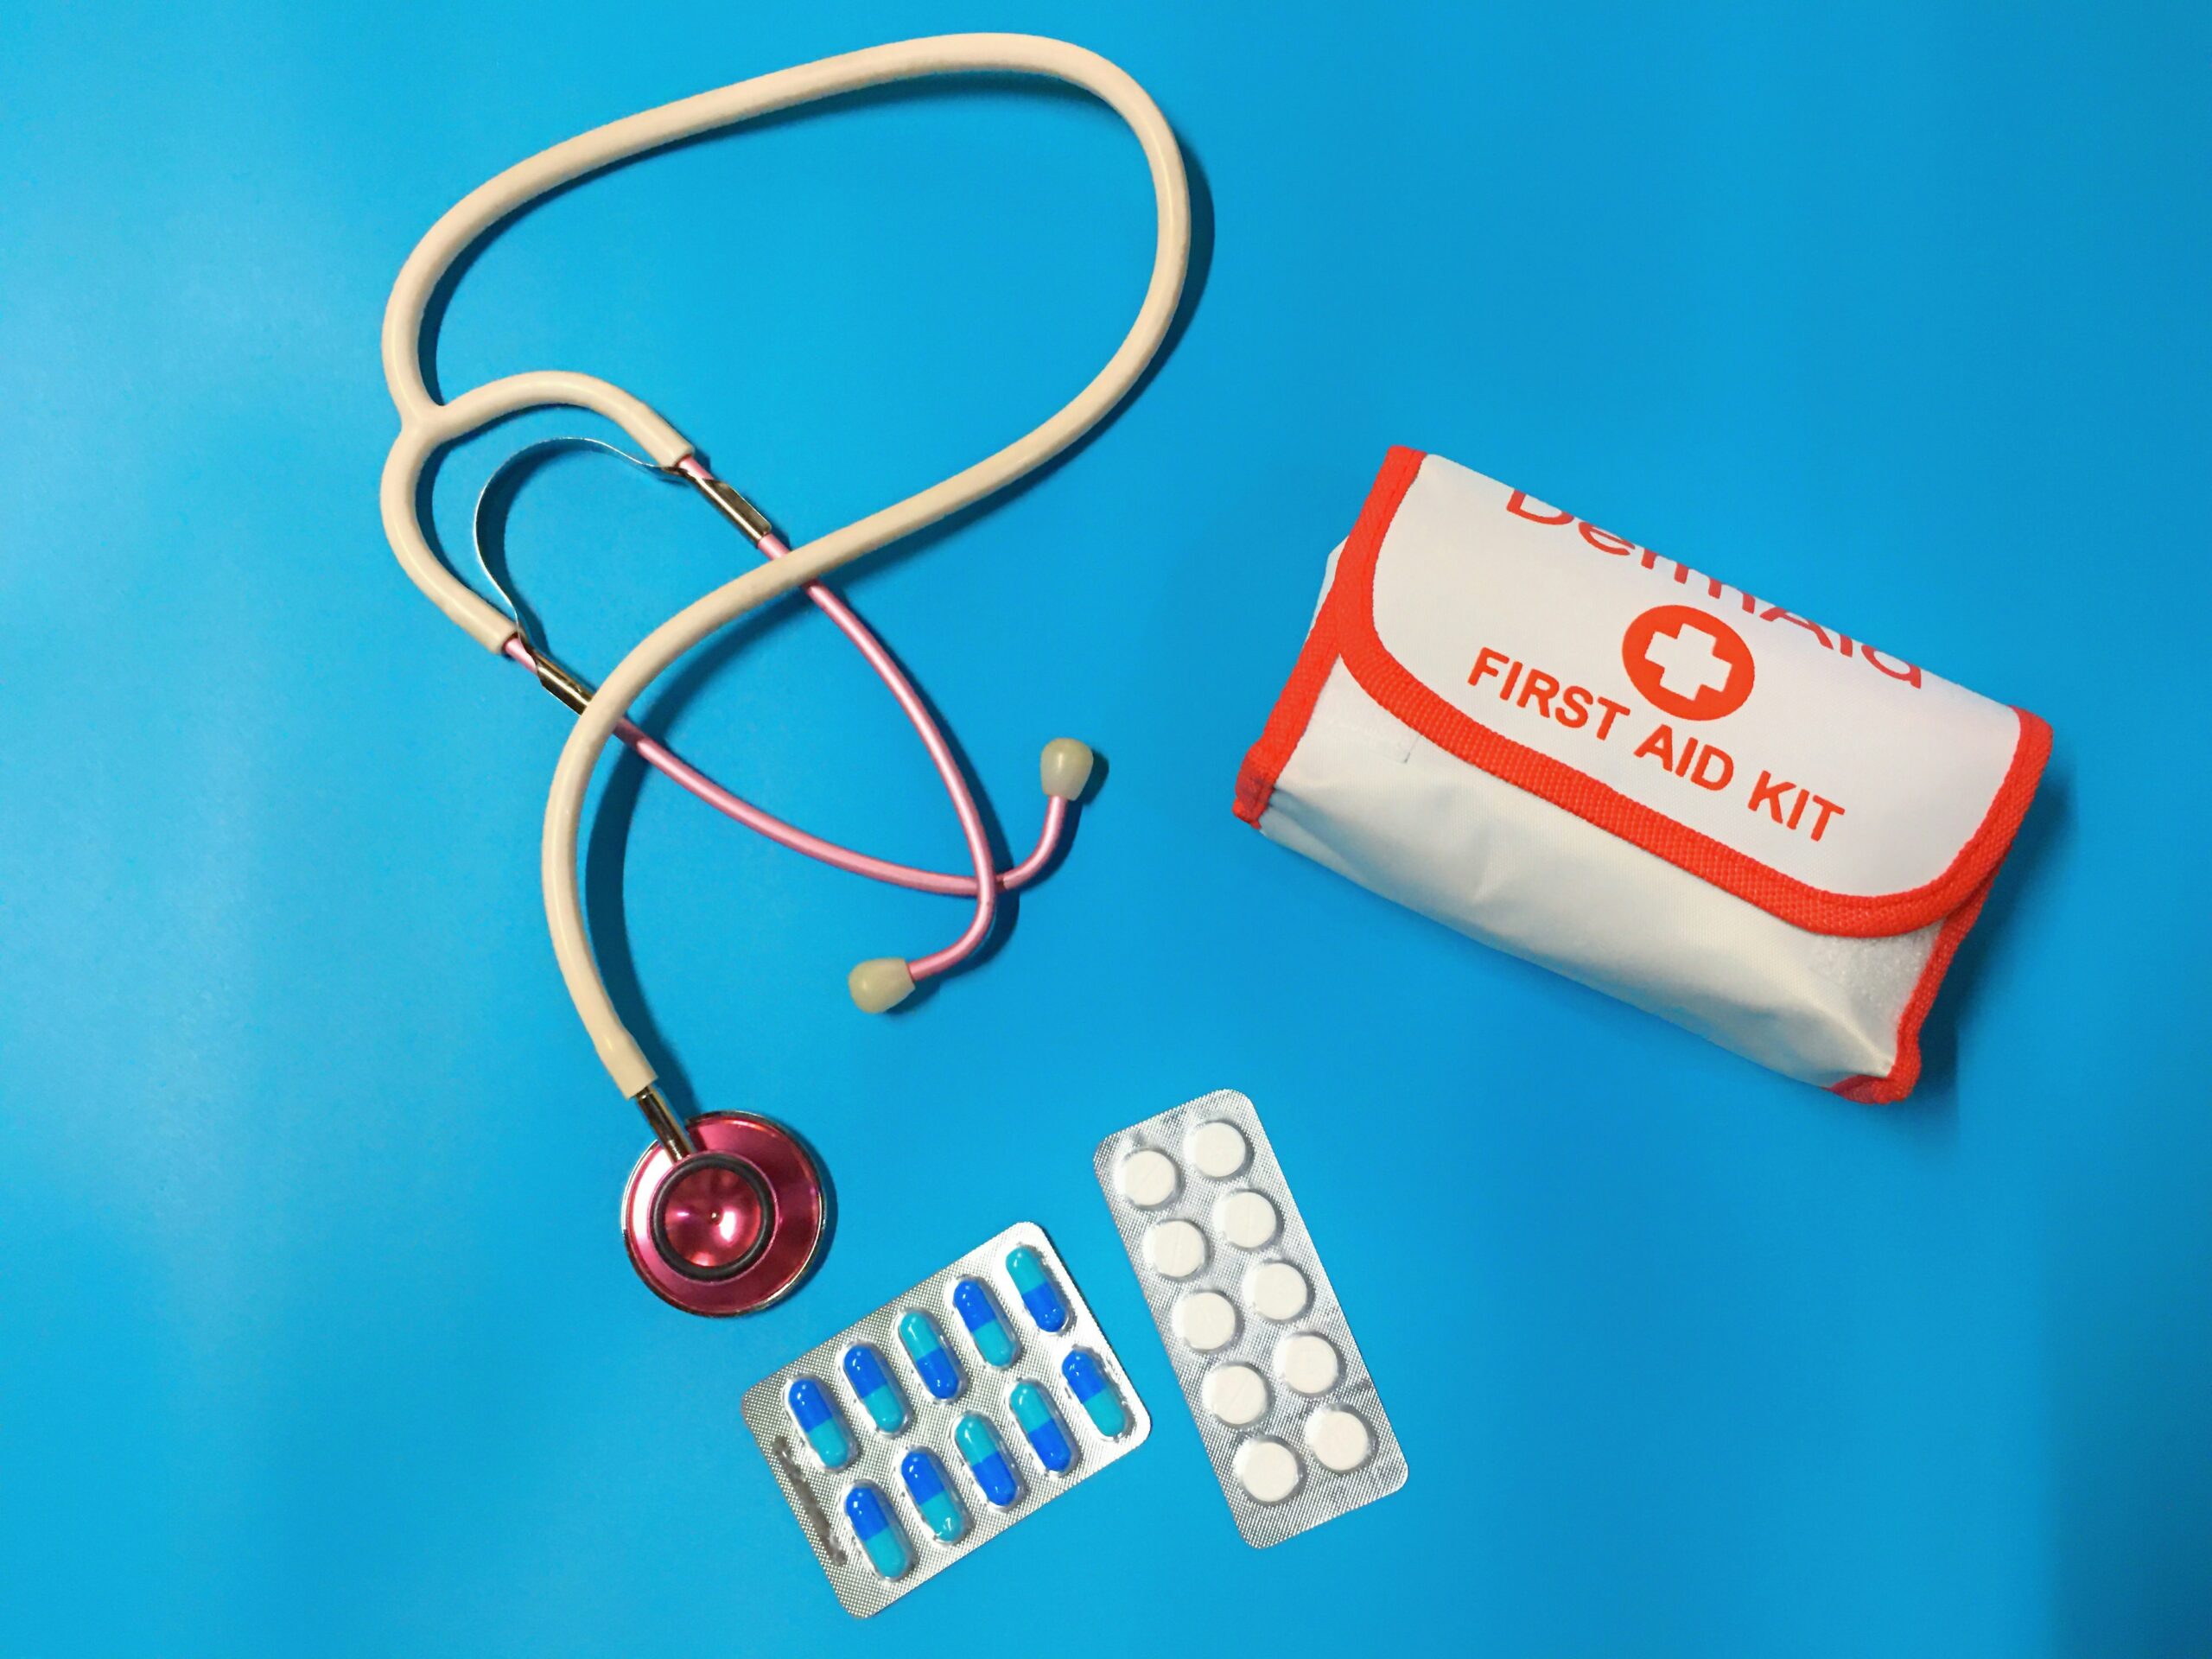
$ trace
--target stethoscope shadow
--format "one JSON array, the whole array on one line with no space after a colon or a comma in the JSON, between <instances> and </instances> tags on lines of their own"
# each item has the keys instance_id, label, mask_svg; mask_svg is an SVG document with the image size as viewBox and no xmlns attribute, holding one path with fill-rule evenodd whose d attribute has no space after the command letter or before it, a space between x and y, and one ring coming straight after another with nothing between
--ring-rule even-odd
<instances>
[{"instance_id":1,"label":"stethoscope shadow","mask_svg":"<svg viewBox=\"0 0 2212 1659\"><path fill-rule=\"evenodd\" d=\"M658 1063L658 1102L645 1095L656 1114L662 1101L682 1120L703 1116L679 1052L659 1027L637 972L622 894L627 842L648 766L626 747L618 751L586 838L582 886L584 913L607 995ZM1083 451L1152 384L1187 332L1209 280L1214 243L1214 213L1209 182L1195 153L1182 146L1190 217L1190 238L1181 297L1157 348L1128 393L1067 448L1011 486L886 550L880 561L904 560L935 546L1001 502L1015 498ZM1092 95L1058 82L1015 74L964 75L954 86L906 84L874 87L696 137L673 148L728 142L760 127L949 95L973 99L1045 99L1091 109ZM796 610L788 602L747 619L714 640L633 715L646 730L664 729L717 671ZM459 284L487 248L519 220L596 174L543 194L474 242L448 266L429 296L416 336L416 356L428 361L423 380L437 398L437 346ZM535 463L505 486L496 474L481 498L474 523L479 561L524 631L524 645L550 645L512 582L504 553L504 529L513 492ZM836 1235L841 1211L836 1188L818 1154L795 1128L782 1125L812 1160L825 1200L822 1237L804 1274L784 1294L806 1282ZM430 550L451 569L455 563L437 543L433 495L447 449L442 444L416 475L416 519ZM1020 895L1006 895L992 930L952 976L965 978L967 966L990 963L1019 923ZM976 791L976 812L995 861L1003 869L1017 863L992 804ZM963 745L947 736L951 763L973 790L976 772ZM1044 873L1056 870L1080 830L1077 812ZM709 430L715 410L686 410L686 422ZM936 989L933 979L906 1006L927 1006ZM658 1117L671 1146L683 1140ZM488 538L483 532L486 509L496 522ZM918 700L935 719L934 702L923 694ZM669 1256L668 1241L655 1232L660 1251ZM1154 148L1152 134L1139 131L1147 148ZM1094 769L1092 791L1104 774ZM1163 217L1162 248L1170 230Z\"/></svg>"},{"instance_id":2,"label":"stethoscope shadow","mask_svg":"<svg viewBox=\"0 0 2212 1659\"><path fill-rule=\"evenodd\" d=\"M626 747L618 754L588 836L582 882L587 917L607 990L660 1067L658 1086L672 1109L688 1120L702 1110L677 1049L659 1027L638 974L623 900L624 868L630 830L649 767ZM1178 349L1204 296L1214 251L1215 217L1210 184L1198 155L1186 143L1183 145L1192 219L1189 264L1179 303L1160 349L1118 406L1060 454L1005 489L911 536L871 559L871 569L917 556L1036 486L1090 446L1147 389ZM1019 75L981 75L948 87L906 83L873 88L693 139L678 148L733 142L758 129L834 113L952 96L1043 98L1090 107L1087 93ZM702 689L765 632L803 608L791 600L740 621L698 653L635 716L648 731L663 732ZM543 195L475 242L445 275L427 306L423 336L434 396L437 339L460 282L479 257L515 224L585 181L581 180ZM536 637L538 620L507 574L503 533L513 490L536 468L524 467L493 503L484 546ZM1018 926L1022 894L1006 894L989 936L948 980L961 981L989 964ZM975 795L995 861L1003 868L1014 861L995 808L979 789ZM829 1198L827 1230L817 1264L835 1236L840 1209L829 1166L809 1147ZM429 501L445 451L424 468L418 487L420 523L434 524ZM973 787L976 773L964 748L941 720L953 758ZM925 982L896 1014L928 1007L944 981ZM1079 810L1045 874L1057 868L1083 831ZM1111 763L1102 754L1085 798L1097 794ZM695 413L702 429L712 426L712 411ZM933 718L939 713L925 691L921 695Z\"/></svg>"},{"instance_id":3,"label":"stethoscope shadow","mask_svg":"<svg viewBox=\"0 0 2212 1659\"><path fill-rule=\"evenodd\" d=\"M663 1068L661 1085L672 1107L687 1117L700 1110L675 1047L658 1027L636 970L622 899L624 866L629 831L649 767L626 747L617 758L588 837L583 878L585 906L602 974L610 995ZM1188 144L1184 146L1193 221L1190 266L1180 302L1159 352L1117 408L1062 454L1006 489L906 538L870 560L871 570L919 555L1055 473L1122 416L1174 354L1200 303L1209 276L1215 240L1213 200L1202 162ZM664 731L698 692L766 631L804 611L795 598L745 619L726 631L669 679L637 718L648 731ZM926 1007L946 982L959 982L989 964L1018 925L1022 893L1004 897L991 933L957 972L925 982L891 1018ZM995 806L979 788L975 794L995 860L1002 868L1014 861ZM914 87L888 86L832 101L818 108L836 109L944 94ZM991 90L1089 102L1084 95L1016 77L978 77ZM976 772L953 728L938 719L959 768L974 785ZM1080 836L1086 812L1078 810L1045 875L1058 868ZM1084 800L1096 798L1111 769L1111 759L1102 753ZM429 327L433 338L449 288L434 300ZM741 128L692 142L721 143L749 130ZM773 123L811 117L811 110L769 118ZM934 719L940 714L925 690L917 687Z\"/></svg>"},{"instance_id":4,"label":"stethoscope shadow","mask_svg":"<svg viewBox=\"0 0 2212 1659\"><path fill-rule=\"evenodd\" d=\"M778 1303L786 1300L804 1288L818 1273L834 1244L841 1222L842 1208L830 1165L822 1156L818 1148L801 1129L776 1120L800 1147L811 1164L822 1191L823 1223L819 1242L803 1272L775 1299Z\"/></svg>"},{"instance_id":5,"label":"stethoscope shadow","mask_svg":"<svg viewBox=\"0 0 2212 1659\"><path fill-rule=\"evenodd\" d=\"M931 550L983 514L1020 497L1085 450L1144 395L1180 346L1204 296L1215 251L1215 213L1210 182L1201 157L1178 131L1192 218L1189 258L1179 306L1159 348L1120 404L1057 456L995 493L869 556L868 570L887 569ZM1015 74L978 74L950 85L908 81L866 89L702 135L617 164L610 172L674 151L734 142L753 132L830 115L957 96L1039 99L1091 110L1096 101L1088 94L1061 83ZM603 174L593 173L544 193L476 239L445 271L426 304L420 337L425 378L433 397L441 397L436 371L438 338L460 283L474 264L516 225ZM432 497L440 467L448 452L441 448L425 465L417 486L417 523L433 525ZM689 692L673 686L654 704L658 709L678 710ZM715 665L728 659L720 640L702 657ZM742 624L722 638L741 641L752 636ZM764 500L774 499L770 480L760 480ZM712 412L698 411L695 419L706 430ZM701 676L686 672L683 685L696 689ZM451 563L432 532L432 546ZM502 520L512 492L499 509Z\"/></svg>"},{"instance_id":6,"label":"stethoscope shadow","mask_svg":"<svg viewBox=\"0 0 2212 1659\"><path fill-rule=\"evenodd\" d=\"M669 1057L672 1070L674 1051L653 1019L631 951L623 894L627 840L642 791L652 770L626 747L617 757L587 840L582 881L587 914L607 990L628 1018L634 1014L654 1055ZM783 606L739 622L671 679L639 721L647 731L662 729L725 665L742 654L760 634L802 612ZM1017 926L1026 890L1001 895L990 933L955 972L926 982L887 1017L898 1018L927 1004L948 982L958 982L996 957ZM926 691L916 688L974 792L995 866L1002 869L1015 862L994 803L979 786L970 757ZM1081 837L1088 808L1111 773L1111 757L1099 752L1085 792L1038 882L1047 882ZM671 1094L671 1103L690 1116L696 1104ZM664 1077L664 1093L671 1083L683 1087L677 1079Z\"/></svg>"}]
</instances>

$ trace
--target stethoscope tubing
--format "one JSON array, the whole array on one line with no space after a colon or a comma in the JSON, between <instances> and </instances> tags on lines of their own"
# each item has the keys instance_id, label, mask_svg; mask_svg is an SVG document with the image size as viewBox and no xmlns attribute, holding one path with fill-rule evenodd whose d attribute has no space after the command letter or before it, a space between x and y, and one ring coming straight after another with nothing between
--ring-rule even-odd
<instances>
[{"instance_id":1,"label":"stethoscope tubing","mask_svg":"<svg viewBox=\"0 0 2212 1659\"><path fill-rule=\"evenodd\" d=\"M972 897L976 890L974 876L925 869L859 852L808 832L742 798L648 734L626 717L617 722L616 735L650 766L706 804L740 824L789 849L836 868L895 887L942 896ZM995 872L995 883L1001 894L1019 891L1034 880L1052 861L1066 823L1069 803L1063 798L1049 796L1035 846L1019 863ZM508 642L505 653L518 664L534 671L537 662L518 636Z\"/></svg>"},{"instance_id":2,"label":"stethoscope tubing","mask_svg":"<svg viewBox=\"0 0 2212 1659\"><path fill-rule=\"evenodd\" d=\"M974 899L980 888L976 878L920 869L857 852L805 831L744 800L650 737L626 717L615 732L645 761L704 803L772 842L842 871L909 889ZM712 474L693 460L683 462L681 474L672 474L612 443L591 436L569 435L537 441L511 455L496 468L479 494L471 529L477 563L518 628L504 652L573 711L588 698L589 688L557 664L526 622L520 601L490 559L486 546L486 512L504 478L523 464L555 450L604 453L665 483L686 477L703 487L712 485ZM877 638L837 595L821 584L812 584L806 594L861 651L918 730L935 718ZM1067 821L1068 804L1065 794L1048 794L1045 822L1034 849L1020 864L991 874L999 893L1016 891L1050 865ZM917 982L957 965L984 938L987 929L966 930L955 945L906 963L910 980ZM749 544L764 557L781 557L789 549L772 530L744 519L738 524ZM939 772L957 808L969 790L963 773Z\"/></svg>"},{"instance_id":3,"label":"stethoscope tubing","mask_svg":"<svg viewBox=\"0 0 2212 1659\"><path fill-rule=\"evenodd\" d=\"M883 646L841 599L823 584L817 582L806 586L807 596L850 641L890 690L922 742L955 810L975 872L975 906L967 926L951 945L908 963L908 971L916 982L937 975L973 952L988 935L995 918L999 890L987 833L973 795L939 727L912 683ZM789 557L790 549L772 534L760 543L760 551L772 561Z\"/></svg>"},{"instance_id":4,"label":"stethoscope tubing","mask_svg":"<svg viewBox=\"0 0 2212 1659\"><path fill-rule=\"evenodd\" d=\"M1153 270L1132 328L1106 364L1071 401L1032 431L943 481L778 557L694 601L650 632L602 682L570 729L549 794L541 847L541 877L550 931L563 979L602 1063L624 1096L637 1098L658 1074L615 1008L595 964L584 919L577 871L579 825L593 769L626 711L659 674L705 638L744 614L988 495L1051 459L1103 417L1135 382L1165 338L1180 296L1191 239L1187 180L1173 134L1158 107L1130 77L1101 56L1064 42L1014 35L950 35L874 48L756 78L611 123L519 162L471 193L440 219L406 261L386 311L382 345L386 377L403 422L379 493L385 528L404 568L442 610L491 651L503 653L517 626L437 559L415 515L422 467L436 449L504 416L550 404L586 407L617 423L663 468L677 469L695 448L641 400L601 379L565 372L539 372L498 379L441 404L427 390L418 357L422 318L439 279L479 234L531 200L576 177L691 136L846 92L940 73L1001 72L1046 75L1088 90L1122 116L1141 143L1154 188L1159 231ZM986 844L971 838L979 914L993 905L996 887Z\"/></svg>"}]
</instances>

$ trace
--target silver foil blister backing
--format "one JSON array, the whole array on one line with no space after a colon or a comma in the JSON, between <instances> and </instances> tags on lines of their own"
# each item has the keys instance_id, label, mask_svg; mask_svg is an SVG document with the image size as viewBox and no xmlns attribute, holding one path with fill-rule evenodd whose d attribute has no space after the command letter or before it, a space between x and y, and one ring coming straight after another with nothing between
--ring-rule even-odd
<instances>
[{"instance_id":1,"label":"silver foil blister backing","mask_svg":"<svg viewBox=\"0 0 2212 1659\"><path fill-rule=\"evenodd\" d=\"M1267 1548L1399 1490L1408 1478L1404 1455L1252 1101L1235 1090L1218 1090L1108 1136L1095 1153L1094 1169L1241 1536L1254 1548ZM1208 1411L1202 1393L1208 1372L1235 1363L1257 1370L1269 1385L1267 1408L1248 1426L1230 1427ZM1305 1438L1307 1423L1319 1411L1349 1411L1367 1427L1372 1446L1363 1464L1344 1473L1333 1472L1314 1456ZM1300 1461L1300 1484L1279 1503L1257 1502L1235 1472L1239 1449L1268 1438L1288 1448ZM1175 1308L1186 1297L1204 1290L1218 1293L1236 1306L1239 1322L1235 1338L1216 1352L1197 1353L1176 1333ZM1325 1338L1336 1351L1342 1367L1335 1385L1311 1396L1287 1387L1275 1359L1284 1340L1307 1332ZM1256 1191L1274 1204L1281 1224L1272 1242L1255 1250L1240 1249L1218 1234L1215 1211L1222 1199L1241 1190ZM1254 1268L1269 1262L1290 1262L1306 1279L1311 1300L1302 1314L1279 1323L1255 1312L1247 1293L1247 1279ZM1206 1236L1205 1264L1185 1280L1165 1277L1147 1261L1144 1240L1148 1230L1166 1220L1191 1223ZM1173 1159L1179 1177L1174 1194L1155 1206L1141 1208L1122 1197L1116 1173L1128 1154L1147 1148ZM1230 1123L1246 1139L1249 1155L1240 1172L1217 1179L1199 1173L1185 1150L1191 1132L1215 1121Z\"/></svg>"},{"instance_id":2,"label":"silver foil blister backing","mask_svg":"<svg viewBox=\"0 0 2212 1659\"><path fill-rule=\"evenodd\" d=\"M857 1618L870 1617L1145 1442L1152 1420L1063 1261L1041 1227L1019 1222L746 1390L741 1414L842 1606ZM847 1494L861 1482L875 1486L902 1530L913 1564L897 1580L882 1579L850 1529L842 1507ZM944 1544L923 1524L900 1478L899 1460L913 1448L930 1451L967 1515L968 1529L957 1541ZM812 1377L835 1402L857 1453L842 1470L824 1470L790 1413L786 1390L800 1377ZM1018 1498L1002 1510L983 1501L954 1441L954 1427L970 1411L985 1418L1022 1486ZM963 1390L950 1401L936 1401L922 1386L899 1338L898 1322L910 1308L928 1313L963 1375ZM906 1403L908 1424L893 1434L877 1429L848 1384L842 1362L847 1349L860 1342L874 1346ZM1026 1379L1043 1389L1076 1456L1070 1470L1053 1475L1038 1459L1007 1402L1014 1385ZM982 1357L952 1301L954 1287L970 1276L987 1284L1018 1351L1009 1368L994 1368ZM1128 1414L1128 1427L1111 1440L1101 1434L1061 1373L1062 1360L1077 1349L1091 1354ZM1064 1331L1048 1334L1035 1325L1006 1267L1007 1255L1024 1244L1038 1252L1070 1315Z\"/></svg>"}]
</instances>

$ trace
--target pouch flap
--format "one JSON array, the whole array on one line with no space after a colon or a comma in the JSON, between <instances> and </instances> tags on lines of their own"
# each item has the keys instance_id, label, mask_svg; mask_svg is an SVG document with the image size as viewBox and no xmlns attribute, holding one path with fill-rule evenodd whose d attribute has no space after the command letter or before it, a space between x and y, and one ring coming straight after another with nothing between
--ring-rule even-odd
<instances>
[{"instance_id":1,"label":"pouch flap","mask_svg":"<svg viewBox=\"0 0 2212 1659\"><path fill-rule=\"evenodd\" d=\"M1240 779L1239 811L1255 822L1334 661L1340 660L1374 701L1430 742L1802 927L1863 938L1909 931L1946 917L1977 890L2000 861L2036 786L2050 741L2044 723L1439 457L1393 448L1346 544L1294 680Z\"/></svg>"}]
</instances>

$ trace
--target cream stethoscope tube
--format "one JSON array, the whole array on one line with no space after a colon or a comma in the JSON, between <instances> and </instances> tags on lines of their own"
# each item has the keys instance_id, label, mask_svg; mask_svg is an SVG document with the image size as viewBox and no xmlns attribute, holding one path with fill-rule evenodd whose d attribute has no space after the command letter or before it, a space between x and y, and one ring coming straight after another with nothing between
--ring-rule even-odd
<instances>
[{"instance_id":1,"label":"cream stethoscope tube","mask_svg":"<svg viewBox=\"0 0 2212 1659\"><path fill-rule=\"evenodd\" d=\"M1159 236L1151 277L1130 333L1098 374L1064 408L1026 435L942 482L793 550L708 594L657 627L609 674L582 709L561 755L548 801L542 847L542 880L549 924L563 976L600 1057L621 1092L643 1104L665 1141L683 1141L652 1090L657 1073L615 1011L595 963L583 917L576 868L579 823L591 772L620 719L657 677L704 638L745 613L989 494L1051 459L1103 417L1134 384L1166 336L1181 293L1191 234L1186 177L1173 134L1155 105L1128 75L1098 55L1061 41L1008 34L940 36L866 49L754 79L619 120L556 146L510 168L471 193L441 219L405 262L386 310L381 341L386 378L403 423L381 479L381 510L386 532L404 569L440 608L490 651L503 652L518 633L516 623L467 586L434 553L416 513L420 475L431 454L494 421L526 409L562 404L588 409L619 424L661 468L676 470L694 447L645 403L601 378L567 372L534 372L497 379L441 404L425 385L419 357L423 315L439 279L478 235L529 201L582 175L692 136L766 113L871 86L942 73L999 71L1045 75L1084 88L1116 110L1138 137L1155 188Z\"/></svg>"}]
</instances>

